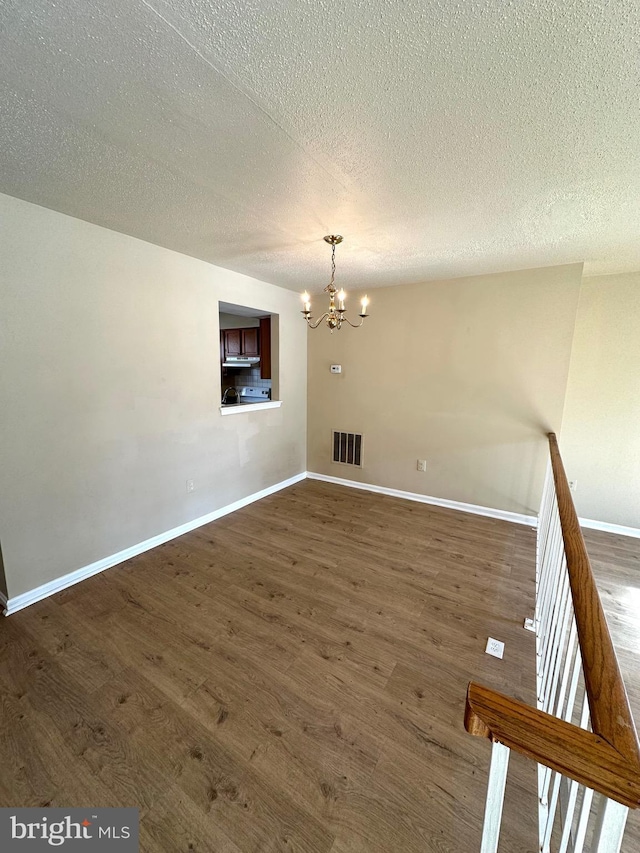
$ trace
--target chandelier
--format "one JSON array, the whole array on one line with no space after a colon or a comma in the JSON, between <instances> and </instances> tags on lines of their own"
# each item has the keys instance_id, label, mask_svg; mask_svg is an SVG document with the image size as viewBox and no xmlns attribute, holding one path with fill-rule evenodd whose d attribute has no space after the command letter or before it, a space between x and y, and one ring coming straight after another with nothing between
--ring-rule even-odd
<instances>
[{"instance_id":1,"label":"chandelier","mask_svg":"<svg viewBox=\"0 0 640 853\"><path fill-rule=\"evenodd\" d=\"M327 235L323 239L332 246L332 259L331 278L329 283L323 290L329 294L329 310L314 322L311 316L311 304L308 292L301 294L304 305L302 313L309 327L315 330L324 319L331 332L335 329L340 329L344 321L354 328L362 326L364 320L368 315L366 311L369 301L366 295L361 300L360 322L356 324L352 323L346 316L345 300L347 295L343 289L338 292L334 284L335 274L335 247L343 241L343 237L339 235ZM336 308L336 298L338 303Z\"/></svg>"}]
</instances>

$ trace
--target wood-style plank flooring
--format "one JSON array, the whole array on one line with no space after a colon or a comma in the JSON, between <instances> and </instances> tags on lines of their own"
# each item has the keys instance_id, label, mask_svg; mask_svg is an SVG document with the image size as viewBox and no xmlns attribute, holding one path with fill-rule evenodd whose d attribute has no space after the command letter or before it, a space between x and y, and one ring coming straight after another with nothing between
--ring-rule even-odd
<instances>
[{"instance_id":1,"label":"wood-style plank flooring","mask_svg":"<svg viewBox=\"0 0 640 853\"><path fill-rule=\"evenodd\" d=\"M521 622L533 610L535 533L526 527L311 481L306 481L125 563L0 622L0 806L138 806L141 811L141 851L217 853L426 853L477 853L479 846L490 745L463 731L465 685L472 678L534 703L534 641ZM596 564L637 713L639 704L637 600L640 595L640 541L593 535ZM531 763L513 754L500 850L515 853L536 851L535 771ZM503 661L483 654L488 635L507 642ZM637 819L632 814L629 838L637 840Z\"/></svg>"}]
</instances>

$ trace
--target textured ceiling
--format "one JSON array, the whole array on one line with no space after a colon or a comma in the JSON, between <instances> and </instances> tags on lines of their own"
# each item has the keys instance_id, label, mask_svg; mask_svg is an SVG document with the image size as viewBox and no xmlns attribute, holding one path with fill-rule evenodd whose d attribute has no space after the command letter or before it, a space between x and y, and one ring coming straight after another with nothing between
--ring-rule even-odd
<instances>
[{"instance_id":1,"label":"textured ceiling","mask_svg":"<svg viewBox=\"0 0 640 853\"><path fill-rule=\"evenodd\" d=\"M321 236L334 231L346 235L337 255L339 285L368 287L585 260L588 274L640 269L639 59L640 3L630 0L299 0L0 0L0 191L79 217L277 284L312 291L327 283L330 254Z\"/></svg>"}]
</instances>

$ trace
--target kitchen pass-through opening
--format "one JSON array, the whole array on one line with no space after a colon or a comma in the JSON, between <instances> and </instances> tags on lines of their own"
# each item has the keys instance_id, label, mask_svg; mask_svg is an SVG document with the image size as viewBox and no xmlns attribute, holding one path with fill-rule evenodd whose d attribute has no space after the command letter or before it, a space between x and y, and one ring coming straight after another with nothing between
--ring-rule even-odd
<instances>
[{"instance_id":1,"label":"kitchen pass-through opening","mask_svg":"<svg viewBox=\"0 0 640 853\"><path fill-rule=\"evenodd\" d=\"M256 308L228 303L219 302L221 401L223 408L263 403L279 399L278 364L278 344L279 316Z\"/></svg>"}]
</instances>

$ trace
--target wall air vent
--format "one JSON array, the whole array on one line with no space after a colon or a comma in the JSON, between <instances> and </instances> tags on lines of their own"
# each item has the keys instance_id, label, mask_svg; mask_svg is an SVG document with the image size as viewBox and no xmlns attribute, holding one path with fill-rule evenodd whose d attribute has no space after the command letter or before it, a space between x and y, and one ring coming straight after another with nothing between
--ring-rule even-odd
<instances>
[{"instance_id":1,"label":"wall air vent","mask_svg":"<svg viewBox=\"0 0 640 853\"><path fill-rule=\"evenodd\" d=\"M333 430L333 450L332 461L358 467L362 467L362 434Z\"/></svg>"}]
</instances>

